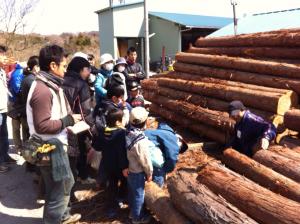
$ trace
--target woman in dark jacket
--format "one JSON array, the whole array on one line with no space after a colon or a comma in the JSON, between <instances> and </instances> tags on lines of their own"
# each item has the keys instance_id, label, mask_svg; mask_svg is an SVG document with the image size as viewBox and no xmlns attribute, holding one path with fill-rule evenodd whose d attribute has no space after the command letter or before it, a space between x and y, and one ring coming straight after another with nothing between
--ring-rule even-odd
<instances>
[{"instance_id":1,"label":"woman in dark jacket","mask_svg":"<svg viewBox=\"0 0 300 224\"><path fill-rule=\"evenodd\" d=\"M91 109L91 98L87 81L91 71L90 64L85 58L81 57L74 57L69 64L64 79L63 89L72 110L76 114L82 114L86 122L91 126L93 123ZM69 142L70 155L73 158L70 158L71 166L73 169L73 173L76 178L77 174L75 170L75 164L77 163L78 176L82 183L91 183L94 181L88 177L87 154L89 138L89 132L85 132L77 135L78 144L76 144L76 141ZM76 150L77 146L79 149L79 156Z\"/></svg>"}]
</instances>

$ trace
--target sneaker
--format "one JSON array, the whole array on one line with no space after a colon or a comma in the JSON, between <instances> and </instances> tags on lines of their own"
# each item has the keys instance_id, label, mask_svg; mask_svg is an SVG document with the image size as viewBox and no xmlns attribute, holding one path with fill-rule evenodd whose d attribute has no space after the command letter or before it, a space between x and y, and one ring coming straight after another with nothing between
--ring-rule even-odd
<instances>
[{"instance_id":1,"label":"sneaker","mask_svg":"<svg viewBox=\"0 0 300 224\"><path fill-rule=\"evenodd\" d=\"M77 179L81 184L86 185L92 184L96 184L96 180L89 177L85 179L84 180L80 178Z\"/></svg>"},{"instance_id":2,"label":"sneaker","mask_svg":"<svg viewBox=\"0 0 300 224\"><path fill-rule=\"evenodd\" d=\"M137 219L132 219L132 224L146 224L150 222L152 218L150 215L146 215L141 218Z\"/></svg>"},{"instance_id":3,"label":"sneaker","mask_svg":"<svg viewBox=\"0 0 300 224\"><path fill-rule=\"evenodd\" d=\"M17 161L9 156L8 157L5 161L6 164L16 164Z\"/></svg>"},{"instance_id":4,"label":"sneaker","mask_svg":"<svg viewBox=\"0 0 300 224\"><path fill-rule=\"evenodd\" d=\"M81 215L77 213L70 216L70 217L62 222L62 224L69 224L78 222L81 218Z\"/></svg>"},{"instance_id":5,"label":"sneaker","mask_svg":"<svg viewBox=\"0 0 300 224\"><path fill-rule=\"evenodd\" d=\"M0 165L0 173L4 173L8 171L8 167L4 165Z\"/></svg>"}]
</instances>

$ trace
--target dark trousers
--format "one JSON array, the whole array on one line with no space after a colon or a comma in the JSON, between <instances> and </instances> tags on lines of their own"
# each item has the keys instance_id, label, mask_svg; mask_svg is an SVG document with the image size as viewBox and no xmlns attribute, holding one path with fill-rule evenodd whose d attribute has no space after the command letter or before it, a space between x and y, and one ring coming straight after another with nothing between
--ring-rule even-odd
<instances>
[{"instance_id":1,"label":"dark trousers","mask_svg":"<svg viewBox=\"0 0 300 224\"><path fill-rule=\"evenodd\" d=\"M106 187L106 191L107 201L109 202L109 206L107 207L113 208L117 206L118 204L118 200L119 200L123 201L127 199L127 179L119 174L120 175L108 175L107 183Z\"/></svg>"},{"instance_id":2,"label":"dark trousers","mask_svg":"<svg viewBox=\"0 0 300 224\"><path fill-rule=\"evenodd\" d=\"M43 218L44 224L60 224L64 220L68 219L70 216L70 209L68 206L70 199L70 194L72 187L74 183L74 179L73 177L69 179L65 179L61 181L54 181L52 175L52 170L51 166L43 166L39 168L45 184L45 191L46 191L44 211Z\"/></svg>"},{"instance_id":3,"label":"dark trousers","mask_svg":"<svg viewBox=\"0 0 300 224\"><path fill-rule=\"evenodd\" d=\"M128 184L129 204L133 220L137 220L143 217L143 213L144 198L145 192L144 193L145 186L145 174L146 173L143 172L139 173L129 173L128 178Z\"/></svg>"},{"instance_id":4,"label":"dark trousers","mask_svg":"<svg viewBox=\"0 0 300 224\"><path fill-rule=\"evenodd\" d=\"M6 161L9 157L8 153L9 145L8 137L7 122L7 114L5 113L0 113L0 165Z\"/></svg>"},{"instance_id":5,"label":"dark trousers","mask_svg":"<svg viewBox=\"0 0 300 224\"><path fill-rule=\"evenodd\" d=\"M162 169L164 168L160 168L153 166L153 170L152 181L156 183L159 187L163 187L166 174L166 172Z\"/></svg>"},{"instance_id":6,"label":"dark trousers","mask_svg":"<svg viewBox=\"0 0 300 224\"><path fill-rule=\"evenodd\" d=\"M86 142L87 136L84 132L83 134L78 135L78 145L80 153L77 159L77 163L78 177L79 177L84 180L84 179L88 178L88 172L87 155L87 147Z\"/></svg>"}]
</instances>

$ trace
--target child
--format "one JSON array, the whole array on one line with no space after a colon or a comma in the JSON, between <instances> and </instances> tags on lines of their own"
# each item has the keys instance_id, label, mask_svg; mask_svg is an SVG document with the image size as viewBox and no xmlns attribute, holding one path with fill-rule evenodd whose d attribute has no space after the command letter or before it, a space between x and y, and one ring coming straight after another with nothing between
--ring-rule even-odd
<instances>
[{"instance_id":1,"label":"child","mask_svg":"<svg viewBox=\"0 0 300 224\"><path fill-rule=\"evenodd\" d=\"M99 173L100 184L101 183L106 185L107 197L107 201L109 202L108 211L108 216L112 218L116 215L117 202L118 196L125 198L126 191L126 179L122 175L122 170L129 168L126 153L126 147L125 140L126 132L122 124L123 112L122 110L115 108L110 109L107 114L106 121L107 125L104 131L100 132L93 145L94 149L98 151L102 151L102 159L100 164ZM120 181L121 183L120 188L118 185Z\"/></svg>"},{"instance_id":2,"label":"child","mask_svg":"<svg viewBox=\"0 0 300 224\"><path fill-rule=\"evenodd\" d=\"M128 175L128 179L129 203L131 211L132 223L136 224L141 223L147 223L150 221L151 217L144 214L142 210L144 202L144 196L145 180L151 181L152 177L153 168L149 149L151 143L148 139L144 134L143 131L146 125L148 114L144 107L137 107L133 108L130 114L130 121L131 129L127 132L126 139L127 157L129 162Z\"/></svg>"},{"instance_id":3,"label":"child","mask_svg":"<svg viewBox=\"0 0 300 224\"><path fill-rule=\"evenodd\" d=\"M129 96L127 101L131 106L132 108L140 106L140 107L144 107L144 98L140 93L141 86L136 82L135 81L131 81L128 86L129 90Z\"/></svg>"}]
</instances>

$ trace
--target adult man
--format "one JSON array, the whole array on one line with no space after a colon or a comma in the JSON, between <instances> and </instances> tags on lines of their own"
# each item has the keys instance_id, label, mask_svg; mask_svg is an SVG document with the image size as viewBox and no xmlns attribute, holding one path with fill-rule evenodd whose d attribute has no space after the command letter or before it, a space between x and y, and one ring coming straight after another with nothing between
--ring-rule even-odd
<instances>
[{"instance_id":1,"label":"adult man","mask_svg":"<svg viewBox=\"0 0 300 224\"><path fill-rule=\"evenodd\" d=\"M141 80L145 79L146 76L141 64L140 64L136 62L137 58L137 52L135 48L134 47L130 47L127 52L127 63L126 72L128 75L128 77L126 77L127 84L133 81L140 83Z\"/></svg>"},{"instance_id":2,"label":"adult man","mask_svg":"<svg viewBox=\"0 0 300 224\"><path fill-rule=\"evenodd\" d=\"M56 45L50 45L40 49L39 60L41 71L36 75L36 79L32 84L28 96L26 110L28 124L31 136L35 135L39 137L44 141L51 144L55 144L56 148L51 153L51 165L40 167L41 174L45 183L46 196L43 219L45 224L73 223L79 220L81 216L78 214L70 215L68 205L70 198L70 194L74 181L66 151L66 147L68 143L66 127L73 125L81 119L81 115L71 115L71 111L68 105L62 89L63 79L66 68L66 56L63 49Z\"/></svg>"},{"instance_id":3,"label":"adult man","mask_svg":"<svg viewBox=\"0 0 300 224\"><path fill-rule=\"evenodd\" d=\"M7 109L8 99L8 94L7 79L5 71L3 70L7 60L6 53L7 49L4 45L0 45L0 173L3 173L8 171L8 167L4 163L15 162L8 154L9 144L8 140L7 119L7 113L8 107Z\"/></svg>"},{"instance_id":4,"label":"adult man","mask_svg":"<svg viewBox=\"0 0 300 224\"><path fill-rule=\"evenodd\" d=\"M229 113L232 118L236 121L235 130L233 138L229 146L251 157L257 150L262 149L268 149L269 145L269 142L273 140L276 136L276 129L274 125L266 121L262 118L252 113L248 110L246 108L241 101L232 101L229 105Z\"/></svg>"}]
</instances>

